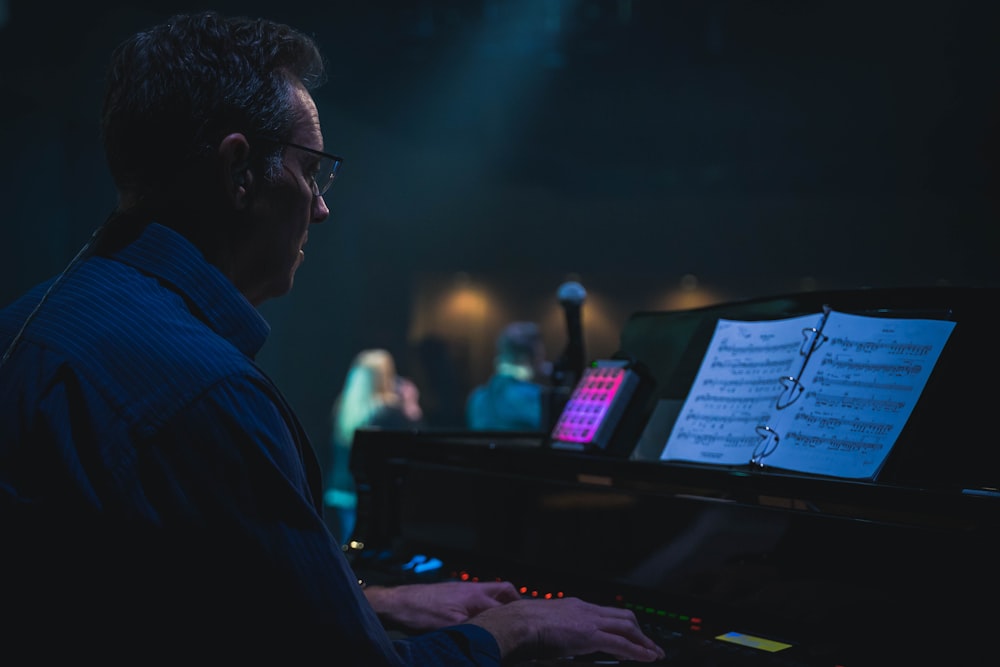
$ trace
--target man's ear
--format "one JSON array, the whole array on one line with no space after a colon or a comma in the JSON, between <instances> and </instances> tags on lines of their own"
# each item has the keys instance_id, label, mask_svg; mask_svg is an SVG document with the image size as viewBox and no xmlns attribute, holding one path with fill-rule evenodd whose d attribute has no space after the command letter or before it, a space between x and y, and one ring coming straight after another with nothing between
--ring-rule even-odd
<instances>
[{"instance_id":1,"label":"man's ear","mask_svg":"<svg viewBox=\"0 0 1000 667\"><path fill-rule=\"evenodd\" d=\"M249 165L250 145L243 133L232 133L223 138L219 145L220 166L219 180L227 198L232 204L236 210L241 210L247 206L249 198L249 192L253 182L253 175Z\"/></svg>"}]
</instances>

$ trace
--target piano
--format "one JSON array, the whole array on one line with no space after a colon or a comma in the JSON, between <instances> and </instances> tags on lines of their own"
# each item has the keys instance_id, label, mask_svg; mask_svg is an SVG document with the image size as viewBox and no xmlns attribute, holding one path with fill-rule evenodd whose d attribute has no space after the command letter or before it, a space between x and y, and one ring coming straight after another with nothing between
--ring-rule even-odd
<instances>
[{"instance_id":1,"label":"piano","mask_svg":"<svg viewBox=\"0 0 1000 667\"><path fill-rule=\"evenodd\" d=\"M362 430L356 434L351 463L359 488L359 520L348 553L360 575L372 582L390 584L448 580L509 579L528 597L570 596L633 609L646 631L668 651L662 664L830 667L994 662L992 642L1000 630L1000 579L997 540L1000 523L1000 445L995 428L1000 368L990 310L1000 294L995 288L928 287L805 292L719 304L691 310L635 313L625 322L616 356L642 368L643 383L606 447L576 450L554 447L550 433ZM826 304L842 312L891 317L938 318L956 325L907 423L875 479L862 481L744 466L711 466L658 460L675 417L693 381L717 320L782 318L817 312ZM589 662L582 657L530 663L561 666Z\"/></svg>"}]
</instances>

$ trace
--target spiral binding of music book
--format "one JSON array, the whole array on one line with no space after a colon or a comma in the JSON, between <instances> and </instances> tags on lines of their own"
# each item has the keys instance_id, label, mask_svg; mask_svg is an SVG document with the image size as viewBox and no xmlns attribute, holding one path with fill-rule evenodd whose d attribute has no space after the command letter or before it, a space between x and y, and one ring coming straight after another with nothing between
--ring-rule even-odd
<instances>
[{"instance_id":1,"label":"spiral binding of music book","mask_svg":"<svg viewBox=\"0 0 1000 667\"><path fill-rule=\"evenodd\" d=\"M783 376L778 379L783 388L775 402L775 410L784 410L798 400L804 390L802 375L813 354L829 337L822 332L831 311L829 305L824 305L820 323L815 327L806 327L802 329L803 340L799 352L802 357L802 362L796 374L792 376ZM752 465L763 466L765 458L772 454L778 446L781 435L769 425L763 424L755 428L760 441L752 452L749 463Z\"/></svg>"}]
</instances>

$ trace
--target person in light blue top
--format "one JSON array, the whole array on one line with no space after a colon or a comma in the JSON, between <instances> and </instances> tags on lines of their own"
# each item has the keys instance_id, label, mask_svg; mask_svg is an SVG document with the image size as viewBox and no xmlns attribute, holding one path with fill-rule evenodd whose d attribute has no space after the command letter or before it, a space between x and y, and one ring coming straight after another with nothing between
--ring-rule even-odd
<instances>
[{"instance_id":1,"label":"person in light blue top","mask_svg":"<svg viewBox=\"0 0 1000 667\"><path fill-rule=\"evenodd\" d=\"M544 402L544 386L541 381L545 373L545 349L540 330L537 324L527 321L515 321L505 326L496 340L496 355L494 359L493 372L487 381L472 390L466 402L466 421L469 428L475 430L525 431L537 431L543 428Z\"/></svg>"}]
</instances>

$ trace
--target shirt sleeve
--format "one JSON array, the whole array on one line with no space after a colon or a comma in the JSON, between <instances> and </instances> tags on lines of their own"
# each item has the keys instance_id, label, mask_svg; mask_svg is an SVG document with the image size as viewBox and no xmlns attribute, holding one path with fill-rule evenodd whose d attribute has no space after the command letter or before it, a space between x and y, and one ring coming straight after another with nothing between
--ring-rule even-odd
<instances>
[{"instance_id":1,"label":"shirt sleeve","mask_svg":"<svg viewBox=\"0 0 1000 667\"><path fill-rule=\"evenodd\" d=\"M221 526L231 526L225 548L231 561L225 579L238 587L239 581L252 582L246 592L232 596L240 603L239 615L253 614L252 623L260 626L264 617L283 624L294 622L313 627L328 640L328 647L344 656L351 655L366 665L431 665L441 667L500 667L499 647L490 632L472 624L459 625L405 639L391 640L357 584L357 578L313 503L299 447L310 446L297 440L297 422L282 398L258 378L232 378L216 386L171 422L171 432L159 450L164 466L184 488L184 498L197 499L195 515L219 514L211 520ZM243 544L240 552L230 551L229 544ZM195 446L175 446L185 441Z\"/></svg>"},{"instance_id":2,"label":"shirt sleeve","mask_svg":"<svg viewBox=\"0 0 1000 667\"><path fill-rule=\"evenodd\" d=\"M304 449L311 446L298 432L297 422L282 398L260 378L237 376L218 382L166 422L141 448L141 465L146 471L143 490L159 523L168 530L173 525L184 531L204 528L208 534L191 536L193 540L208 539L203 548L217 549L228 564L215 576L238 590L237 576L243 575L251 592L236 597L246 606L233 609L238 613L277 614L307 622L346 622L361 609L368 606L354 576L336 541L327 529L309 483ZM270 602L280 605L271 610Z\"/></svg>"}]
</instances>

